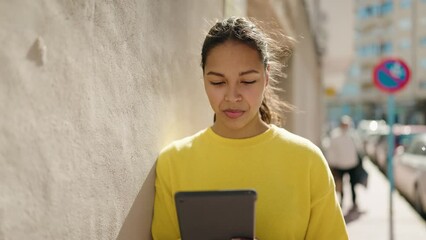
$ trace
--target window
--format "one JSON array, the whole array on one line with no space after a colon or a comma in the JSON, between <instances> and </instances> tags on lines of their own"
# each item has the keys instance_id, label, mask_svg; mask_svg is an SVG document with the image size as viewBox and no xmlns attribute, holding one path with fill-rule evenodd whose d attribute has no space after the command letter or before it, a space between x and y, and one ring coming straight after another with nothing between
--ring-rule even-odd
<instances>
[{"instance_id":1,"label":"window","mask_svg":"<svg viewBox=\"0 0 426 240\"><path fill-rule=\"evenodd\" d=\"M421 25L426 25L426 17L421 17L423 18L419 18L421 19L419 21ZM426 0L425 0L425 1L426 1Z\"/></svg>"},{"instance_id":2,"label":"window","mask_svg":"<svg viewBox=\"0 0 426 240\"><path fill-rule=\"evenodd\" d=\"M403 18L405 19L401 19L398 24L400 25L398 26L402 29L407 30L411 29L411 20L407 18Z\"/></svg>"},{"instance_id":3,"label":"window","mask_svg":"<svg viewBox=\"0 0 426 240\"><path fill-rule=\"evenodd\" d=\"M380 55L381 51L381 47L380 44L374 44L373 47L373 55L376 56Z\"/></svg>"},{"instance_id":4,"label":"window","mask_svg":"<svg viewBox=\"0 0 426 240\"><path fill-rule=\"evenodd\" d=\"M372 17L381 15L380 14L380 8L379 6L369 5L371 6L360 7L357 11L357 18L363 20Z\"/></svg>"},{"instance_id":5,"label":"window","mask_svg":"<svg viewBox=\"0 0 426 240\"><path fill-rule=\"evenodd\" d=\"M420 67L426 69L426 58L422 58L419 62Z\"/></svg>"},{"instance_id":6,"label":"window","mask_svg":"<svg viewBox=\"0 0 426 240\"><path fill-rule=\"evenodd\" d=\"M371 5L371 10L372 16L380 16L380 12L381 10L380 5L373 5L372 7Z\"/></svg>"},{"instance_id":7,"label":"window","mask_svg":"<svg viewBox=\"0 0 426 240\"><path fill-rule=\"evenodd\" d=\"M410 39L406 38L405 38L401 40L400 39L399 45L400 49L407 49L411 48L411 43Z\"/></svg>"},{"instance_id":8,"label":"window","mask_svg":"<svg viewBox=\"0 0 426 240\"><path fill-rule=\"evenodd\" d=\"M393 11L393 2L392 0L388 0L382 4L381 7L381 13L382 15L386 15Z\"/></svg>"},{"instance_id":9,"label":"window","mask_svg":"<svg viewBox=\"0 0 426 240\"><path fill-rule=\"evenodd\" d=\"M357 12L356 14L358 19L366 19L372 17L380 16L381 15L385 15L389 13L393 10L393 2L390 0L388 0L382 4L375 5L371 5L358 8Z\"/></svg>"},{"instance_id":10,"label":"window","mask_svg":"<svg viewBox=\"0 0 426 240\"><path fill-rule=\"evenodd\" d=\"M382 46L383 44L372 43L367 45L359 46L356 49L357 55L360 57L372 57L380 55L381 52L383 52L383 48L385 48L387 52L391 51L392 49L391 44L389 43L387 43L385 47Z\"/></svg>"},{"instance_id":11,"label":"window","mask_svg":"<svg viewBox=\"0 0 426 240\"><path fill-rule=\"evenodd\" d=\"M359 52L361 57L366 57L367 55L367 48L365 46L361 46L363 47L360 47L360 52Z\"/></svg>"},{"instance_id":12,"label":"window","mask_svg":"<svg viewBox=\"0 0 426 240\"><path fill-rule=\"evenodd\" d=\"M361 47L357 47L356 51L358 56L361 57L363 57L363 48Z\"/></svg>"},{"instance_id":13,"label":"window","mask_svg":"<svg viewBox=\"0 0 426 240\"><path fill-rule=\"evenodd\" d=\"M354 64L353 63L349 70L349 75L352 77L359 77L361 74L361 70L359 66L360 65Z\"/></svg>"},{"instance_id":14,"label":"window","mask_svg":"<svg viewBox=\"0 0 426 240\"><path fill-rule=\"evenodd\" d=\"M364 20L365 19L369 17L369 15L367 9L368 8L363 7L361 8L359 8L357 12L357 15L358 19Z\"/></svg>"},{"instance_id":15,"label":"window","mask_svg":"<svg viewBox=\"0 0 426 240\"><path fill-rule=\"evenodd\" d=\"M411 7L411 0L401 0L400 2L400 6L402 9L406 9Z\"/></svg>"},{"instance_id":16,"label":"window","mask_svg":"<svg viewBox=\"0 0 426 240\"><path fill-rule=\"evenodd\" d=\"M382 43L380 46L381 50L382 53L387 54L391 53L393 50L393 46L391 42L384 42L386 43Z\"/></svg>"},{"instance_id":17,"label":"window","mask_svg":"<svg viewBox=\"0 0 426 240\"><path fill-rule=\"evenodd\" d=\"M422 47L426 47L426 36L423 37L419 39L421 40L419 42Z\"/></svg>"}]
</instances>

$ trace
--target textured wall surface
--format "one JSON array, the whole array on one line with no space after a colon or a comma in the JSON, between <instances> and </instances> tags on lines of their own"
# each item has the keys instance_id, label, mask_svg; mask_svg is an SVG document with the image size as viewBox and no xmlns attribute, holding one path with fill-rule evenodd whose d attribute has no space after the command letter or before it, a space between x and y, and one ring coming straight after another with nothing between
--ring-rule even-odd
<instances>
[{"instance_id":1,"label":"textured wall surface","mask_svg":"<svg viewBox=\"0 0 426 240\"><path fill-rule=\"evenodd\" d=\"M212 114L204 95L199 64L201 43L208 22L222 14L222 1L170 0L165 1L135 0L126 1L96 0L57 1L53 0L34 1L30 0L0 1L0 206L0 239L115 239L127 214L159 151L169 141L195 132L211 123Z\"/></svg>"}]
</instances>

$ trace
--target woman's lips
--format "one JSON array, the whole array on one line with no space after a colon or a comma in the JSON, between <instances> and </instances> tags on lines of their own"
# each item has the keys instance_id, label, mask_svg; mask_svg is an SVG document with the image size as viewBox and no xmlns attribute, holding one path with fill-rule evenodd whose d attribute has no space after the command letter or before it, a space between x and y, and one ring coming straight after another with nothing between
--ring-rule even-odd
<instances>
[{"instance_id":1,"label":"woman's lips","mask_svg":"<svg viewBox=\"0 0 426 240\"><path fill-rule=\"evenodd\" d=\"M234 119L238 118L244 114L244 111L240 110L234 110L230 109L232 110L226 110L224 111L225 115L229 118Z\"/></svg>"}]
</instances>

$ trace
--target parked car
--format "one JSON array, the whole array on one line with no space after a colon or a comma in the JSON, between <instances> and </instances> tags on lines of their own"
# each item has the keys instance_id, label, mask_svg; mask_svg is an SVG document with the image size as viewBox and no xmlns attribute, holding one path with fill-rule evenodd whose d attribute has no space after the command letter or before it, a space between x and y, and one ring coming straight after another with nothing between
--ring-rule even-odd
<instances>
[{"instance_id":1,"label":"parked car","mask_svg":"<svg viewBox=\"0 0 426 240\"><path fill-rule=\"evenodd\" d=\"M410 141L417 135L422 133L426 133L426 125L405 125L395 124L393 127L394 141L395 145L395 149L400 146L405 146L405 148ZM374 159L379 168L385 173L387 172L388 152L388 139L389 129L386 133L379 136L375 148L375 155ZM396 153L392 150L392 154Z\"/></svg>"},{"instance_id":2,"label":"parked car","mask_svg":"<svg viewBox=\"0 0 426 240\"><path fill-rule=\"evenodd\" d=\"M388 127L384 120L361 120L358 125L356 130L358 134L359 138L361 142L362 154L368 156L373 162L375 159L375 148L378 140L380 136L384 134L388 131Z\"/></svg>"},{"instance_id":3,"label":"parked car","mask_svg":"<svg viewBox=\"0 0 426 240\"><path fill-rule=\"evenodd\" d=\"M394 173L395 185L399 192L407 198L414 206L418 212L425 216L426 206L426 133L416 136L407 147L400 146L397 150L397 153L394 160Z\"/></svg>"},{"instance_id":4,"label":"parked car","mask_svg":"<svg viewBox=\"0 0 426 240\"><path fill-rule=\"evenodd\" d=\"M385 121L383 120L362 120L358 123L357 130L358 134L361 140L365 141L371 135L373 135L387 129L388 127Z\"/></svg>"},{"instance_id":5,"label":"parked car","mask_svg":"<svg viewBox=\"0 0 426 240\"><path fill-rule=\"evenodd\" d=\"M370 134L366 139L364 143L364 152L367 157L374 163L377 163L376 156L376 149L379 141L382 135L383 136L387 134L383 132L377 132L373 134Z\"/></svg>"}]
</instances>

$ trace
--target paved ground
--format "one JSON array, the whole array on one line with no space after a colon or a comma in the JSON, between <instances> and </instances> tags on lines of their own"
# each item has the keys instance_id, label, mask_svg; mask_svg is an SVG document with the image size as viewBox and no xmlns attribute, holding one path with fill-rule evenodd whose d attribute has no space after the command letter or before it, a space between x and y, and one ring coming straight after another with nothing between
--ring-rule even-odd
<instances>
[{"instance_id":1,"label":"paved ground","mask_svg":"<svg viewBox=\"0 0 426 240\"><path fill-rule=\"evenodd\" d=\"M346 184L345 193L345 199L343 211L346 216L349 235L351 240L390 240L389 199L389 184L381 172L367 158L363 163L369 173L368 189L358 186L356 190L358 198L359 211L350 211L350 191L349 184ZM426 221L421 218L396 190L393 194L394 234L393 240L426 240Z\"/></svg>"}]
</instances>

